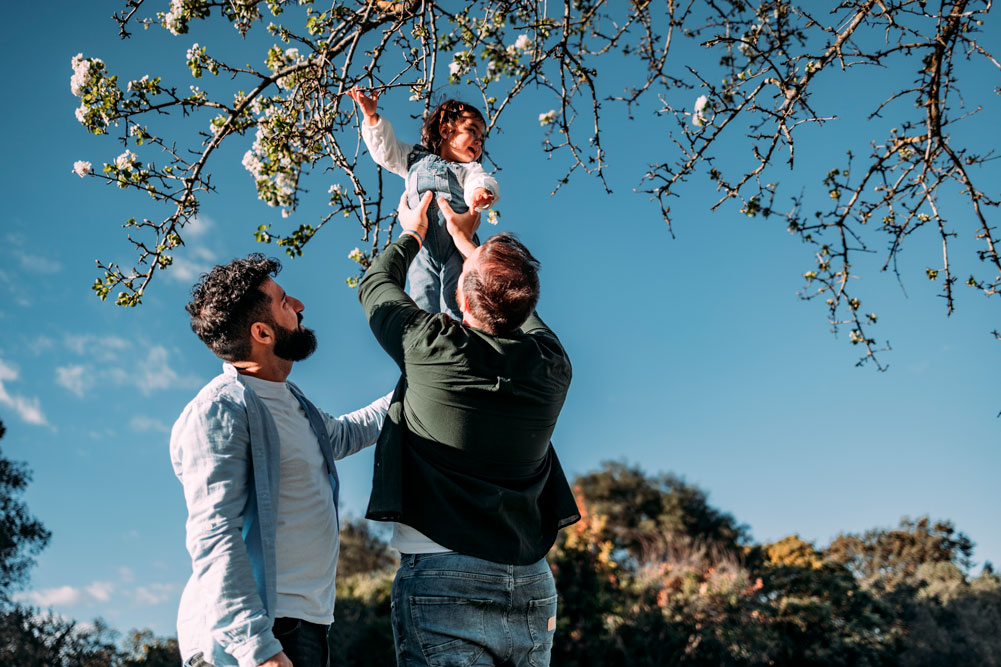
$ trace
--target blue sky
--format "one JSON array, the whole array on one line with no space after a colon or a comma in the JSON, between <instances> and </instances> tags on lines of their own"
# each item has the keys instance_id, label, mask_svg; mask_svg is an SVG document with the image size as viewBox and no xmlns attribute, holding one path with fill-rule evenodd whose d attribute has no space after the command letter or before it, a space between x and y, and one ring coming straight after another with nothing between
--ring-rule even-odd
<instances>
[{"instance_id":1,"label":"blue sky","mask_svg":"<svg viewBox=\"0 0 1001 667\"><path fill-rule=\"evenodd\" d=\"M672 240L655 204L633 191L648 163L672 157L667 123L645 107L630 124L608 104L603 117L612 196L585 176L549 197L566 163L543 156L537 115L553 105L539 92L512 109L486 148L500 168L502 228L516 231L543 263L540 313L561 337L574 362L574 382L553 440L569 473L591 472L608 458L638 464L651 473L671 471L710 492L710 503L748 524L756 541L776 540L794 533L823 547L837 534L895 525L904 515L951 519L977 543L975 560L1001 562L999 467L999 345L988 332L999 326L996 307L964 287L952 318L923 274L942 254L934 238L915 238L900 262L906 293L889 274L878 274L880 257L859 264L868 307L881 315L875 336L892 342L888 373L853 366L859 350L830 333L822 305L797 299L802 273L814 267L809 249L787 233L780 219L746 218L731 206L709 213L714 194L698 176L674 203L676 239ZM74 120L70 60L77 52L100 58L125 80L163 71L183 74L183 54L192 43L235 42L232 31L204 29L177 38L155 28L122 44L110 16L120 4L61 0L36 10L24 2L10 6L2 31L8 50L28 55L4 71L6 148L0 171L5 205L0 221L0 415L7 428L2 453L35 471L24 501L53 534L22 598L86 622L100 615L116 628L146 627L171 635L177 600L191 567L183 544L184 504L167 451L169 426L198 389L221 367L190 331L183 309L191 283L212 264L259 250L284 258L280 284L306 304L305 321L321 338L318 352L291 376L319 406L335 414L355 409L392 388L397 372L371 337L346 277L355 270L346 254L359 243L355 227L328 225L300 259L290 260L251 237L257 225L313 222L324 211L327 175L288 222L255 198L251 179L238 163L250 140L215 157L215 194L204 199L199 221L185 236L187 246L137 309L123 310L93 297L94 259L132 261L120 222L148 211L148 199L72 175L73 161L111 162L122 150L115 140L90 136ZM846 119L805 135L795 174L780 172L788 194L813 188L849 146L864 153L867 137L850 104L831 108ZM341 463L343 511L358 517L368 497L371 450ZM873 71L844 84L833 78L818 103L835 105L879 91L893 73ZM400 93L383 98L383 109L404 140L416 138L412 104ZM998 85L998 75L975 70L965 82L982 92ZM941 203L962 231L965 211L948 199ZM613 90L615 69L598 77ZM956 241L972 248L971 232ZM402 185L388 187L393 202ZM697 94L682 90L684 105Z\"/></svg>"}]
</instances>

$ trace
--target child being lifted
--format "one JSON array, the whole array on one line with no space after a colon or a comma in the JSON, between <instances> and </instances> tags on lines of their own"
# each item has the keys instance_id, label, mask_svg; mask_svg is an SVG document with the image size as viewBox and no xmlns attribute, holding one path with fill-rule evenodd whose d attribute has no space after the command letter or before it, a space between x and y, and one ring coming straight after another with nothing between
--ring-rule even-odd
<instances>
[{"instance_id":1,"label":"child being lifted","mask_svg":"<svg viewBox=\"0 0 1001 667\"><path fill-rule=\"evenodd\" d=\"M444 198L455 212L464 213L470 210L483 211L499 201L499 188L496 179L486 173L479 162L482 152L485 123L482 115L475 107L456 100L446 100L426 117L421 128L421 144L411 145L396 140L392 125L377 112L378 91L367 95L357 87L347 93L357 104L363 114L362 133L367 148L377 164L405 179L409 207L416 208L425 192L432 191L433 197L428 212L428 229L420 251L409 269L410 293L418 307L431 313L445 312L457 321L463 320L456 301L456 288L462 269L463 259L446 228L445 220L436 202L439 197Z\"/></svg>"}]
</instances>

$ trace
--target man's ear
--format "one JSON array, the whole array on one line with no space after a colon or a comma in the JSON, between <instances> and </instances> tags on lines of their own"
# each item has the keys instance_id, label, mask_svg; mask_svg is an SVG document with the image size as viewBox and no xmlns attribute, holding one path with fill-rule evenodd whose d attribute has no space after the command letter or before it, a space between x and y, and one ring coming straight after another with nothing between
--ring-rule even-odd
<instances>
[{"instance_id":1,"label":"man's ear","mask_svg":"<svg viewBox=\"0 0 1001 667\"><path fill-rule=\"evenodd\" d=\"M466 298L462 288L461 279L458 286L457 285L456 298L460 314L464 314L469 312Z\"/></svg>"},{"instance_id":2,"label":"man's ear","mask_svg":"<svg viewBox=\"0 0 1001 667\"><path fill-rule=\"evenodd\" d=\"M275 337L274 331L270 325L264 322L256 321L251 326L250 332L252 341L256 342L263 345L269 345L274 343Z\"/></svg>"}]
</instances>

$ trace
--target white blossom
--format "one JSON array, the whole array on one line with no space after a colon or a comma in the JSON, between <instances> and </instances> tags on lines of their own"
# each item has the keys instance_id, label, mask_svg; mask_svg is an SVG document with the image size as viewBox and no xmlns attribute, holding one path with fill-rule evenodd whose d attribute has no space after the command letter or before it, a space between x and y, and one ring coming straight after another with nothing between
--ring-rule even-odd
<instances>
[{"instance_id":1,"label":"white blossom","mask_svg":"<svg viewBox=\"0 0 1001 667\"><path fill-rule=\"evenodd\" d=\"M532 47L532 41L527 35L523 34L517 38L514 44L515 48L522 51L529 51Z\"/></svg>"},{"instance_id":2,"label":"white blossom","mask_svg":"<svg viewBox=\"0 0 1001 667\"><path fill-rule=\"evenodd\" d=\"M138 160L137 156L131 150L127 150L115 159L115 165L120 170L130 169Z\"/></svg>"},{"instance_id":3,"label":"white blossom","mask_svg":"<svg viewBox=\"0 0 1001 667\"><path fill-rule=\"evenodd\" d=\"M183 16L184 6L184 0L171 0L170 9L164 16L163 21L163 26L169 30L173 35L180 35L181 31L184 26Z\"/></svg>"},{"instance_id":4,"label":"white blossom","mask_svg":"<svg viewBox=\"0 0 1001 667\"><path fill-rule=\"evenodd\" d=\"M255 180L262 177L263 164L262 164L254 150L248 150L244 155L242 161L243 167L254 176Z\"/></svg>"},{"instance_id":5,"label":"white blossom","mask_svg":"<svg viewBox=\"0 0 1001 667\"><path fill-rule=\"evenodd\" d=\"M706 122L706 118L703 110L707 107L708 99L706 95L701 95L696 100L694 107L694 112L692 115L692 123L697 127L702 127Z\"/></svg>"},{"instance_id":6,"label":"white blossom","mask_svg":"<svg viewBox=\"0 0 1001 667\"><path fill-rule=\"evenodd\" d=\"M454 61L449 64L449 71L450 75L457 75L461 72L461 67L460 63Z\"/></svg>"},{"instance_id":7,"label":"white blossom","mask_svg":"<svg viewBox=\"0 0 1001 667\"><path fill-rule=\"evenodd\" d=\"M92 166L91 162L82 160L74 162L73 170L76 174L82 178L91 172Z\"/></svg>"},{"instance_id":8,"label":"white blossom","mask_svg":"<svg viewBox=\"0 0 1001 667\"><path fill-rule=\"evenodd\" d=\"M81 52L71 59L71 64L73 71L73 75L71 78L71 91L73 95L78 97L82 96L83 90L92 80L91 69L92 65L103 64L103 60L97 59L84 58Z\"/></svg>"},{"instance_id":9,"label":"white blossom","mask_svg":"<svg viewBox=\"0 0 1001 667\"><path fill-rule=\"evenodd\" d=\"M553 108L547 112L540 114L538 118L541 126L545 126L554 122L556 117L556 112Z\"/></svg>"},{"instance_id":10,"label":"white blossom","mask_svg":"<svg viewBox=\"0 0 1001 667\"><path fill-rule=\"evenodd\" d=\"M200 47L198 43L194 43L186 52L186 61L190 62L199 58L200 54Z\"/></svg>"},{"instance_id":11,"label":"white blossom","mask_svg":"<svg viewBox=\"0 0 1001 667\"><path fill-rule=\"evenodd\" d=\"M74 111L75 115L77 119L80 124L86 125L86 115L87 107L83 104Z\"/></svg>"},{"instance_id":12,"label":"white blossom","mask_svg":"<svg viewBox=\"0 0 1001 667\"><path fill-rule=\"evenodd\" d=\"M362 258L362 253L358 247L356 247L348 254L348 258L356 262L361 262Z\"/></svg>"}]
</instances>

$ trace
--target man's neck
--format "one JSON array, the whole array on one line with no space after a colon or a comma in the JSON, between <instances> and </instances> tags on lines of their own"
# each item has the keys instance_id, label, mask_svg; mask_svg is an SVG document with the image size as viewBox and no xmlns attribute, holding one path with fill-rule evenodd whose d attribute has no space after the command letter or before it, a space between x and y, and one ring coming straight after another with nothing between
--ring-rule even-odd
<instances>
[{"instance_id":1,"label":"man's neck","mask_svg":"<svg viewBox=\"0 0 1001 667\"><path fill-rule=\"evenodd\" d=\"M261 362L252 360L233 362L232 363L239 373L257 378L263 380L277 382L285 382L292 369L293 362L278 358L265 362Z\"/></svg>"}]
</instances>

